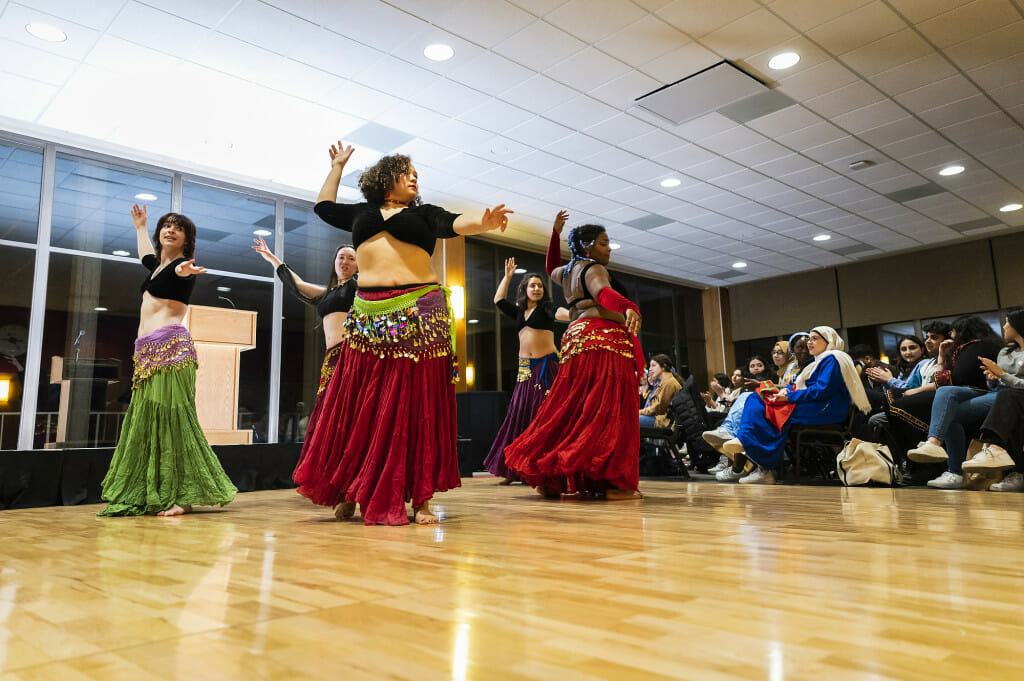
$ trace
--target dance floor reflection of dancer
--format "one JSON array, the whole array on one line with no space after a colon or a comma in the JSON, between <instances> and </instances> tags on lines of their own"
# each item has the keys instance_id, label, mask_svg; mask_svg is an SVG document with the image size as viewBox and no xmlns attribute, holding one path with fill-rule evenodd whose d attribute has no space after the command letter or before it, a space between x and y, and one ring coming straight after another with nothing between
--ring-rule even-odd
<instances>
[{"instance_id":1,"label":"dance floor reflection of dancer","mask_svg":"<svg viewBox=\"0 0 1024 681\"><path fill-rule=\"evenodd\" d=\"M636 305L615 288L607 268L611 254L610 241L603 226L585 225L572 229L568 238L572 258L566 266L559 267L559 230L553 230L547 261L552 280L562 285L573 321L562 338L560 369L550 391L530 426L504 451L507 467L547 497L576 492L616 499L639 497L639 436L637 386L646 364L636 334L642 322Z\"/></svg>"},{"instance_id":2,"label":"dance floor reflection of dancer","mask_svg":"<svg viewBox=\"0 0 1024 681\"><path fill-rule=\"evenodd\" d=\"M142 299L138 337L135 342L132 395L109 470L102 483L102 498L110 503L99 515L106 516L143 515L174 516L189 513L194 505L227 505L237 492L208 443L199 424L195 404L196 351L189 331L182 325L197 274L207 271L194 261L196 229L191 220L181 214L169 213L160 218L151 240L147 232L147 211L136 204L131 210L141 262L151 272L142 285Z\"/></svg>"},{"instance_id":3,"label":"dance floor reflection of dancer","mask_svg":"<svg viewBox=\"0 0 1024 681\"><path fill-rule=\"evenodd\" d=\"M349 517L358 503L365 524L408 525L405 501L411 501L414 521L420 525L438 522L428 504L434 493L460 486L455 447L456 421L454 382L457 378L453 322L447 291L440 286L431 260L436 240L506 228L510 211L501 204L472 219L420 201L417 172L407 155L386 156L361 174L358 184L367 202L349 205L335 202L343 170L354 149L339 144L330 148L331 166L314 210L328 224L351 232L361 268L358 290L345 326L348 334L339 363L340 369L325 393L320 423L333 422L332 437L318 438L316 455L332 473L329 489L309 498L321 505L341 504L340 517Z\"/></svg>"},{"instance_id":4,"label":"dance floor reflection of dancer","mask_svg":"<svg viewBox=\"0 0 1024 681\"><path fill-rule=\"evenodd\" d=\"M345 336L345 323L355 295L358 268L355 249L348 245L338 246L334 255L331 274L325 286L305 282L270 251L263 239L257 237L253 249L275 268L277 276L292 295L315 309L323 327L327 350L322 364L315 402L307 424L303 447L293 478L300 487L299 492L305 496L318 496L317 485L326 485L330 491L329 477L334 472L326 468L324 461L316 457L306 456L311 452L324 452L317 446L318 438L322 438L317 429L325 391L336 372ZM329 422L323 425L331 429L336 424ZM340 513L345 510L339 505L336 512Z\"/></svg>"},{"instance_id":5,"label":"dance floor reflection of dancer","mask_svg":"<svg viewBox=\"0 0 1024 681\"><path fill-rule=\"evenodd\" d=\"M502 313L516 320L516 326L519 339L519 351L517 381L506 415L484 463L485 468L494 475L504 478L503 484L508 484L519 479L505 466L504 449L529 425L548 392L558 371L558 359L553 330L555 320L569 322L568 309L553 307L547 277L538 273L526 273L520 283L515 305L506 299L510 282L516 268L515 258L509 258L505 265L505 274L495 294L495 304ZM560 232L569 214L562 210L556 218L554 229Z\"/></svg>"}]
</instances>

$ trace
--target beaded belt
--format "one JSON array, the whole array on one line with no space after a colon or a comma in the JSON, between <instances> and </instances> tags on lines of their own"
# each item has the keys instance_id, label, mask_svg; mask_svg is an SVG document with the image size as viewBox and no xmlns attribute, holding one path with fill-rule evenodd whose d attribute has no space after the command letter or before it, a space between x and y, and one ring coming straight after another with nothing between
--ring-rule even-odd
<instances>
[{"instance_id":1,"label":"beaded belt","mask_svg":"<svg viewBox=\"0 0 1024 681\"><path fill-rule=\"evenodd\" d=\"M136 339L133 359L134 367L132 381L132 390L136 389L143 382L156 374L168 371L172 369L180 370L187 367L198 367L195 347L191 335L183 325L170 325L159 329L152 333Z\"/></svg>"}]
</instances>

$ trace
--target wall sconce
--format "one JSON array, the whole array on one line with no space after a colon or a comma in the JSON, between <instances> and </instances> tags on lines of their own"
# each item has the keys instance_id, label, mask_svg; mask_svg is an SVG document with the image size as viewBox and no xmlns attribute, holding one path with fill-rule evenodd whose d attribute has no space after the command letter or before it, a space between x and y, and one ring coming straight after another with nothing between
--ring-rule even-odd
<instances>
[{"instance_id":1,"label":"wall sconce","mask_svg":"<svg viewBox=\"0 0 1024 681\"><path fill-rule=\"evenodd\" d=\"M475 370L473 364L469 362L465 369L465 377L467 386L473 386L475 381Z\"/></svg>"},{"instance_id":2,"label":"wall sconce","mask_svg":"<svg viewBox=\"0 0 1024 681\"><path fill-rule=\"evenodd\" d=\"M6 402L10 399L11 393L11 379L7 376L0 376L0 402Z\"/></svg>"},{"instance_id":3,"label":"wall sconce","mask_svg":"<svg viewBox=\"0 0 1024 681\"><path fill-rule=\"evenodd\" d=\"M465 318L465 291L463 286L454 285L450 287L451 292L450 301L452 306L455 319L460 320Z\"/></svg>"}]
</instances>

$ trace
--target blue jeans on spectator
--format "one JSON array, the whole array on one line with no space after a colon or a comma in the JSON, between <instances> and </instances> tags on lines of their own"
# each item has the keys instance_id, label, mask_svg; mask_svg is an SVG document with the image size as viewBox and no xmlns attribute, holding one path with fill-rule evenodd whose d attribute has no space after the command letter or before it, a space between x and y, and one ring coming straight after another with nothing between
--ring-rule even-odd
<instances>
[{"instance_id":1,"label":"blue jeans on spectator","mask_svg":"<svg viewBox=\"0 0 1024 681\"><path fill-rule=\"evenodd\" d=\"M745 402L754 393L748 391L740 394L730 408L728 413L721 427L734 437L739 431L739 427Z\"/></svg>"},{"instance_id":2,"label":"blue jeans on spectator","mask_svg":"<svg viewBox=\"0 0 1024 681\"><path fill-rule=\"evenodd\" d=\"M652 428L656 427L656 417L651 415L639 415L639 424L641 428Z\"/></svg>"},{"instance_id":3,"label":"blue jeans on spectator","mask_svg":"<svg viewBox=\"0 0 1024 681\"><path fill-rule=\"evenodd\" d=\"M928 436L936 438L942 443L949 457L947 465L949 471L956 474L962 474L962 466L967 450L966 433L965 426L977 425L983 422L995 400L996 392L986 392L965 386L943 386L938 388L933 402Z\"/></svg>"}]
</instances>

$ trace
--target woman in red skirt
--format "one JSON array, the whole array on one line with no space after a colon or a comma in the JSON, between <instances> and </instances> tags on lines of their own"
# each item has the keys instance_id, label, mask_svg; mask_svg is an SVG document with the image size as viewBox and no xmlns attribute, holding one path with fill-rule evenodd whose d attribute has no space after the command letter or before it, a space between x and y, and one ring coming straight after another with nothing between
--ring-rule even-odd
<instances>
[{"instance_id":1,"label":"woman in red skirt","mask_svg":"<svg viewBox=\"0 0 1024 681\"><path fill-rule=\"evenodd\" d=\"M257 237L252 248L274 267L278 277L290 293L308 305L314 307L321 321L327 349L323 360L315 402L307 423L302 451L293 478L297 480L323 480L322 472L314 470L318 460L306 456L317 448L317 438L325 437L317 432L317 426L322 409L324 392L336 371L346 333L345 325L356 291L357 262L355 249L348 245L341 245L335 251L331 275L325 287L304 281L270 251L262 237ZM316 496L318 491L310 489L299 489L306 496Z\"/></svg>"},{"instance_id":2,"label":"woman in red skirt","mask_svg":"<svg viewBox=\"0 0 1024 681\"><path fill-rule=\"evenodd\" d=\"M308 453L310 476L296 479L302 492L319 505L338 506L336 517L351 518L358 503L364 524L404 525L410 522L404 504L410 501L416 524L438 523L428 504L434 493L460 486L456 452L456 415L454 383L458 375L448 291L440 286L431 259L436 240L506 228L509 211L501 204L472 219L420 201L416 171L407 155L386 156L361 174L358 185L367 202L356 204L335 203L344 167L354 150L339 143L329 149L332 165L313 210L327 223L352 233L360 269L357 293L345 324L347 334L337 371L325 392L316 445Z\"/></svg>"},{"instance_id":3,"label":"woman in red skirt","mask_svg":"<svg viewBox=\"0 0 1024 681\"><path fill-rule=\"evenodd\" d=\"M612 254L606 229L598 225L583 225L570 231L569 244L572 257L567 266L559 267L560 226L556 223L548 250L547 267L553 281L561 284L567 298L572 322L563 336L559 371L549 393L529 427L504 451L507 467L545 496L554 497L564 493L579 493L617 499L639 497L639 426L637 418L637 389L645 364L637 336L641 320L636 304L616 290L606 267Z\"/></svg>"}]
</instances>

